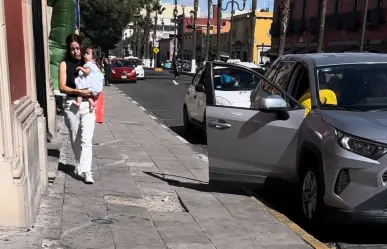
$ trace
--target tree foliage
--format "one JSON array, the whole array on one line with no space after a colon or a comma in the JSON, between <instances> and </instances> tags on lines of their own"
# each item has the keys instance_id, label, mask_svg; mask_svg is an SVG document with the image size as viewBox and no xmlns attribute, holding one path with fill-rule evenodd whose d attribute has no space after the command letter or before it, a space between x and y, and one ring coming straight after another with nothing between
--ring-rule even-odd
<instances>
[{"instance_id":1,"label":"tree foliage","mask_svg":"<svg viewBox=\"0 0 387 249\"><path fill-rule=\"evenodd\" d=\"M93 46L100 47L103 52L106 53L110 50L116 47L117 43L121 40L123 31L127 26L133 17L133 13L139 12L139 10L142 6L140 1L118 0L80 0L81 18L81 34L84 38L86 42Z\"/></svg>"}]
</instances>

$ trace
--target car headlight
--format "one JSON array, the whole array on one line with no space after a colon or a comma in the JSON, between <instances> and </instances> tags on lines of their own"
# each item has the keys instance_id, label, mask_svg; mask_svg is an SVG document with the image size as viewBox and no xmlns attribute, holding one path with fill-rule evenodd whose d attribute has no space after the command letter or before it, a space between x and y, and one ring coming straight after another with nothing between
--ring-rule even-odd
<instances>
[{"instance_id":1,"label":"car headlight","mask_svg":"<svg viewBox=\"0 0 387 249\"><path fill-rule=\"evenodd\" d=\"M131 74L136 74L136 70L134 68L131 72Z\"/></svg>"},{"instance_id":2,"label":"car headlight","mask_svg":"<svg viewBox=\"0 0 387 249\"><path fill-rule=\"evenodd\" d=\"M344 133L340 131L336 130L336 136L339 146L354 153L370 158L374 160L377 160L387 153L387 146L385 145L359 138L354 137L350 135Z\"/></svg>"}]
</instances>

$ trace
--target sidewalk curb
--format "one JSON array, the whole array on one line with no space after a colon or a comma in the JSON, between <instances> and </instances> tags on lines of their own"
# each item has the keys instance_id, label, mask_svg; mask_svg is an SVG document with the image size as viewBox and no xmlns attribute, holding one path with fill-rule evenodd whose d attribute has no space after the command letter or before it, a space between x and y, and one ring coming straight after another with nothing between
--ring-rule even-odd
<instances>
[{"instance_id":1,"label":"sidewalk curb","mask_svg":"<svg viewBox=\"0 0 387 249\"><path fill-rule=\"evenodd\" d=\"M189 147L194 151L198 158L206 162L208 162L208 157L204 154L199 151L198 150L195 146L191 144L186 140L178 134L164 124L163 123L160 119L154 116L152 112L149 111L141 105L136 101L134 100L129 96L113 84L111 84L117 91L119 93L129 100L130 102L134 104L140 109L143 111L152 119L174 136L174 137L182 142Z\"/></svg>"}]
</instances>

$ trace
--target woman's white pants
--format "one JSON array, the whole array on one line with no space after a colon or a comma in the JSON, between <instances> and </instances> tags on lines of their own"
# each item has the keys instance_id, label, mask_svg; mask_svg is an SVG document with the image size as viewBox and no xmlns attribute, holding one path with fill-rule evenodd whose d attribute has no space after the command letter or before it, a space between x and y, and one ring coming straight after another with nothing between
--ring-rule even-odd
<instances>
[{"instance_id":1,"label":"woman's white pants","mask_svg":"<svg viewBox=\"0 0 387 249\"><path fill-rule=\"evenodd\" d=\"M66 101L65 112L65 123L69 130L72 149L74 153L75 157L75 161L78 172L83 173L91 171L92 159L93 156L92 151L92 142L94 131L96 118L94 109L93 112L90 112L90 106L88 101L83 101L79 107L73 103L75 99L70 99Z\"/></svg>"}]
</instances>

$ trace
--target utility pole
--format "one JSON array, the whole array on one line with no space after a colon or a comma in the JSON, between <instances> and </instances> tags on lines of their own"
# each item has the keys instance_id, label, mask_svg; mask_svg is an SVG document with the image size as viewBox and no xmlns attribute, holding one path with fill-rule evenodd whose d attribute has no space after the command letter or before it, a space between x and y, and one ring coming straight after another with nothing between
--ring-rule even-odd
<instances>
[{"instance_id":1,"label":"utility pole","mask_svg":"<svg viewBox=\"0 0 387 249\"><path fill-rule=\"evenodd\" d=\"M361 38L360 45L360 52L363 52L364 42L365 32L367 19L368 9L368 0L365 0L364 16L362 26Z\"/></svg>"},{"instance_id":2,"label":"utility pole","mask_svg":"<svg viewBox=\"0 0 387 249\"><path fill-rule=\"evenodd\" d=\"M196 23L198 7L198 1L200 0L194 0L194 5L193 22L193 54L191 62L191 71L192 73L196 73L196 52L197 48L196 39Z\"/></svg>"},{"instance_id":3,"label":"utility pole","mask_svg":"<svg viewBox=\"0 0 387 249\"><path fill-rule=\"evenodd\" d=\"M222 1L223 0L218 0L217 5L217 35L216 52L216 60L220 60L220 40L221 28L220 30L221 19Z\"/></svg>"},{"instance_id":4,"label":"utility pole","mask_svg":"<svg viewBox=\"0 0 387 249\"><path fill-rule=\"evenodd\" d=\"M320 14L319 27L319 31L317 47L317 53L321 53L324 51L322 51L324 35L325 28L325 24L326 8L327 0L320 0L321 5L320 6Z\"/></svg>"},{"instance_id":5,"label":"utility pole","mask_svg":"<svg viewBox=\"0 0 387 249\"><path fill-rule=\"evenodd\" d=\"M208 4L207 21L207 25L206 40L206 44L205 57L205 61L208 61L209 57L209 53L210 31L210 21L211 13L212 0L207 0Z\"/></svg>"},{"instance_id":6,"label":"utility pole","mask_svg":"<svg viewBox=\"0 0 387 249\"><path fill-rule=\"evenodd\" d=\"M176 48L176 44L177 28L177 12L178 14L177 7L177 0L174 0L174 5L175 7L173 12L174 18L174 34L173 51L173 60L176 60L177 53Z\"/></svg>"},{"instance_id":7,"label":"utility pole","mask_svg":"<svg viewBox=\"0 0 387 249\"><path fill-rule=\"evenodd\" d=\"M153 47L152 51L153 57L153 67L156 68L156 58L155 60L156 55L153 51L153 50L155 47L155 41L157 34L158 17L158 11L156 11L154 21L154 26L152 38L152 43Z\"/></svg>"},{"instance_id":8,"label":"utility pole","mask_svg":"<svg viewBox=\"0 0 387 249\"><path fill-rule=\"evenodd\" d=\"M185 21L185 6L186 5L182 4L182 13L181 20L179 20L179 22L181 25L181 51L180 49L181 57L181 69L183 72L183 62L184 42Z\"/></svg>"},{"instance_id":9,"label":"utility pole","mask_svg":"<svg viewBox=\"0 0 387 249\"><path fill-rule=\"evenodd\" d=\"M250 46L250 50L251 50L249 54L250 58L249 59L250 62L254 62L255 46L255 34L256 16L256 12L257 0L252 0L252 4L251 21L251 29Z\"/></svg>"}]
</instances>

